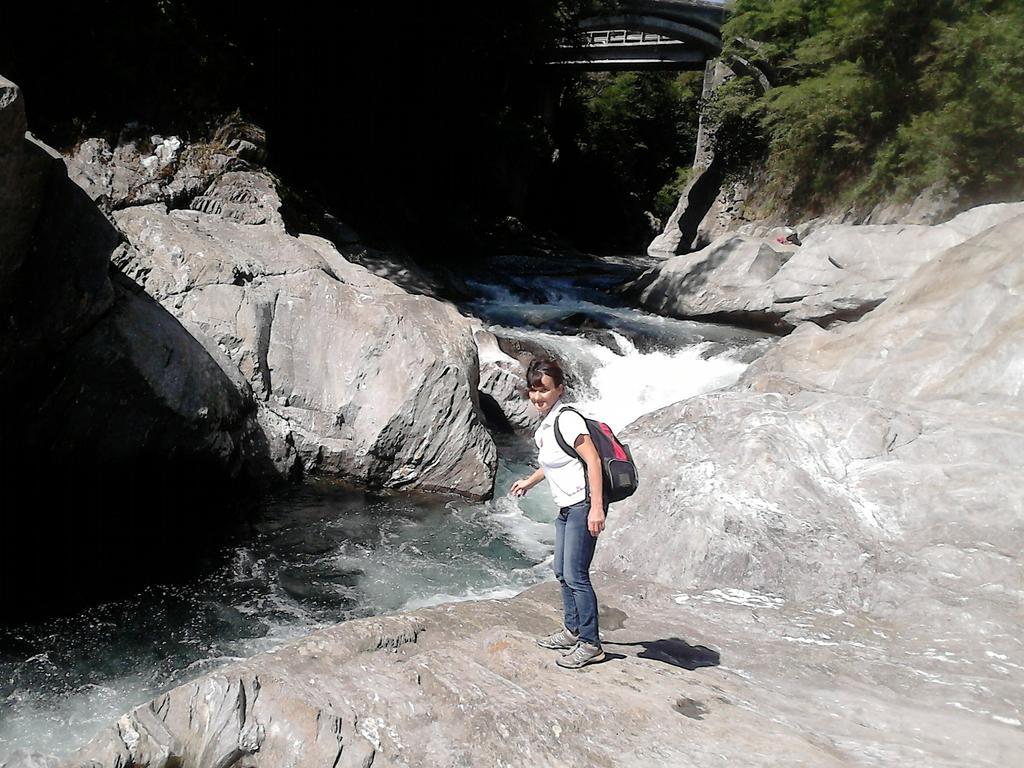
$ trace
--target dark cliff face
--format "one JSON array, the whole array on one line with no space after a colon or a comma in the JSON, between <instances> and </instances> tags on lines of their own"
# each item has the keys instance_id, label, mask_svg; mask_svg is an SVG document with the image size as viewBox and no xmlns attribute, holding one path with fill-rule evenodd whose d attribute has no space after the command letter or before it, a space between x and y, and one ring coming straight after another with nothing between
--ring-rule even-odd
<instances>
[{"instance_id":1,"label":"dark cliff face","mask_svg":"<svg viewBox=\"0 0 1024 768\"><path fill-rule=\"evenodd\" d=\"M255 10L177 0L153 2L110 1L67 9L59 19L41 8L0 51L0 70L30 94L29 127L55 147L66 149L85 136L114 135L128 122L139 121L162 133L194 137L208 128L208 122L237 108L268 130L270 166L301 188L306 188L355 223L415 246L468 237L474 221L518 212L529 175L546 151L539 101L553 76L531 62L567 25L572 3L515 2L511 3L345 3L334 7Z\"/></svg>"},{"instance_id":2,"label":"dark cliff face","mask_svg":"<svg viewBox=\"0 0 1024 768\"><path fill-rule=\"evenodd\" d=\"M0 598L4 618L53 612L154 577L162 577L193 563L195 550L216 539L215 528L231 519L229 499L237 499L249 484L265 474L251 397L237 390L207 351L173 318L110 265L128 247L121 235L84 191L69 178L64 162L48 147L24 135L23 95L13 83L0 78L0 259L0 397L5 409L0 425L0 464L6 497L0 579L7 587ZM138 565L148 549L166 563L154 569Z\"/></svg>"}]
</instances>

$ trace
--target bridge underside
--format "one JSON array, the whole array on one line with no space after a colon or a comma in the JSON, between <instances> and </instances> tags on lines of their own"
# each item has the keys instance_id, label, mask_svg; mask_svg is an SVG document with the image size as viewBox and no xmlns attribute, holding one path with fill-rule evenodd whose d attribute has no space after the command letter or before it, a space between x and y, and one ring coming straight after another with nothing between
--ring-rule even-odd
<instances>
[{"instance_id":1,"label":"bridge underside","mask_svg":"<svg viewBox=\"0 0 1024 768\"><path fill-rule=\"evenodd\" d=\"M584 19L579 24L579 40L575 44L559 48L546 62L552 66L591 71L668 69L675 70L699 70L704 68L705 62L718 56L722 47L720 36L721 8L711 9L683 2L648 2L621 2L620 13Z\"/></svg>"}]
</instances>

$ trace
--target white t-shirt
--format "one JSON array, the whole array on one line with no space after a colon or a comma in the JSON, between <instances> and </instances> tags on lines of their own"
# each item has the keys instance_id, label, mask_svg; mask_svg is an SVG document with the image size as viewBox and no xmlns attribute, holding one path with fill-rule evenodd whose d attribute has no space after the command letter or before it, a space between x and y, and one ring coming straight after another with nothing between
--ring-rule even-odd
<instances>
[{"instance_id":1,"label":"white t-shirt","mask_svg":"<svg viewBox=\"0 0 1024 768\"><path fill-rule=\"evenodd\" d=\"M538 460L545 473L553 500L560 509L586 500L586 477L583 464L560 448L554 436L554 426L556 418L565 405L559 400L538 426L534 438L538 451ZM567 444L573 447L578 436L589 434L583 418L575 412L567 411L558 421L561 434Z\"/></svg>"}]
</instances>

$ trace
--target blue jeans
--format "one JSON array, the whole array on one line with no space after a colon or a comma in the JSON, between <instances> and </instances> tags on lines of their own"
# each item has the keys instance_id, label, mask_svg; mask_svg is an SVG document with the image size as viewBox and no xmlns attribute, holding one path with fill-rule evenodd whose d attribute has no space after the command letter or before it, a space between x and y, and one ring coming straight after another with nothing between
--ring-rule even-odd
<instances>
[{"instance_id":1,"label":"blue jeans","mask_svg":"<svg viewBox=\"0 0 1024 768\"><path fill-rule=\"evenodd\" d=\"M562 508L555 522L556 532L553 568L562 590L565 629L579 635L582 641L600 647L597 598L590 580L589 569L595 550L598 538L590 534L587 523L590 507L590 502L585 500L571 506Z\"/></svg>"}]
</instances>

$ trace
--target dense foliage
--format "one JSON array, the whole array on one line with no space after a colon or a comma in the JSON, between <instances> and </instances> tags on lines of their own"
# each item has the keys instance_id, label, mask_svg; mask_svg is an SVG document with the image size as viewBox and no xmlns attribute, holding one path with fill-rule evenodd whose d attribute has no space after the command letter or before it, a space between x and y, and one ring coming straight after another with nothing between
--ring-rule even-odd
<instances>
[{"instance_id":1,"label":"dense foliage","mask_svg":"<svg viewBox=\"0 0 1024 768\"><path fill-rule=\"evenodd\" d=\"M753 159L762 161L776 193L794 205L816 207L845 203L869 204L894 195L907 199L931 186L958 190L964 202L1004 199L1024 195L1024 4L1017 0L736 0L723 33L729 55L757 63L775 85L765 93L748 73L724 86L711 110L722 125L719 140L734 169L745 169Z\"/></svg>"},{"instance_id":2,"label":"dense foliage","mask_svg":"<svg viewBox=\"0 0 1024 768\"><path fill-rule=\"evenodd\" d=\"M556 133L558 154L545 187L548 200L544 208L552 216L549 225L569 235L576 243L593 248L634 248L644 245L651 237L650 213L661 219L671 213L676 204L680 187L686 182L692 162L697 131L698 105L702 80L702 72L623 72L590 74L570 83L564 92Z\"/></svg>"}]
</instances>

